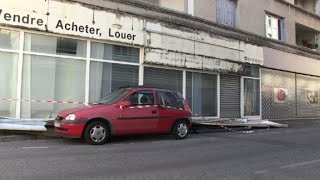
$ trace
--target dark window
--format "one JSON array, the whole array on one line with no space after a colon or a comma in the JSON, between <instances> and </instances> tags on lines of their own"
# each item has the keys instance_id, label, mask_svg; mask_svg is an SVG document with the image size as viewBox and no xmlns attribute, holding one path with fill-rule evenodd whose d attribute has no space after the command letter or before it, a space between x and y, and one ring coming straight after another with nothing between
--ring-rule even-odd
<instances>
[{"instance_id":1,"label":"dark window","mask_svg":"<svg viewBox=\"0 0 320 180\"><path fill-rule=\"evenodd\" d=\"M70 39L66 38L58 38L57 41L57 53L64 54L72 54L76 55L77 53L77 40Z\"/></svg>"},{"instance_id":2,"label":"dark window","mask_svg":"<svg viewBox=\"0 0 320 180\"><path fill-rule=\"evenodd\" d=\"M258 78L260 77L260 71L259 67L255 66L246 65L245 68L245 72L244 70L245 76L249 77L253 77Z\"/></svg>"},{"instance_id":3,"label":"dark window","mask_svg":"<svg viewBox=\"0 0 320 180\"><path fill-rule=\"evenodd\" d=\"M131 105L135 106L138 105L152 105L154 104L154 100L153 91L147 90L143 91L138 91L132 94L125 99L125 101L127 101L131 103Z\"/></svg>"},{"instance_id":4,"label":"dark window","mask_svg":"<svg viewBox=\"0 0 320 180\"><path fill-rule=\"evenodd\" d=\"M163 105L170 108L170 107L177 108L184 108L183 101L183 99L176 93L165 91L158 91L156 92L157 98L157 104L159 105Z\"/></svg>"}]
</instances>

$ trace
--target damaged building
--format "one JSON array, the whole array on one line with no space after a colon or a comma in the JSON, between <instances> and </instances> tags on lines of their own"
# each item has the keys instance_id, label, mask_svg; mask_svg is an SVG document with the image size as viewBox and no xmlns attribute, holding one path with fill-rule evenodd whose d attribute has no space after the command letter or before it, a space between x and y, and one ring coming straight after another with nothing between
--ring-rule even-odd
<instances>
[{"instance_id":1,"label":"damaged building","mask_svg":"<svg viewBox=\"0 0 320 180\"><path fill-rule=\"evenodd\" d=\"M261 1L247 0L85 0L24 0L0 1L0 117L23 119L54 119L58 111L68 108L82 106L96 101L119 87L143 85L169 89L180 92L188 101L195 117L199 116L216 119L245 118L254 119L320 118L320 52L318 44L320 43L320 0L301 1L297 0L265 0Z\"/></svg>"}]
</instances>

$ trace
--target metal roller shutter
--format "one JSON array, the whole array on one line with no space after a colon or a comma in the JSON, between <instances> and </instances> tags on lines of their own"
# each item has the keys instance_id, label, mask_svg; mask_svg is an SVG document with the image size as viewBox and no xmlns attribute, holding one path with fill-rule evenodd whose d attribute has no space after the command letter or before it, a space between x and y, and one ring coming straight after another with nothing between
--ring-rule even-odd
<instances>
[{"instance_id":1,"label":"metal roller shutter","mask_svg":"<svg viewBox=\"0 0 320 180\"><path fill-rule=\"evenodd\" d=\"M220 117L223 118L238 118L241 116L240 111L240 78L239 76L225 75L221 75L220 78Z\"/></svg>"},{"instance_id":2,"label":"metal roller shutter","mask_svg":"<svg viewBox=\"0 0 320 180\"><path fill-rule=\"evenodd\" d=\"M201 110L201 115L204 116L208 116L212 117L217 116L217 77L216 75L208 74L201 74L202 83L201 92L201 99L202 103Z\"/></svg>"},{"instance_id":3,"label":"metal roller shutter","mask_svg":"<svg viewBox=\"0 0 320 180\"><path fill-rule=\"evenodd\" d=\"M139 67L137 66L126 65L116 64L112 64L112 92L120 87L129 86L136 86L138 85L139 77Z\"/></svg>"},{"instance_id":4,"label":"metal roller shutter","mask_svg":"<svg viewBox=\"0 0 320 180\"><path fill-rule=\"evenodd\" d=\"M140 52L138 48L134 48L122 46L119 46L115 45L114 47L113 45L112 59L117 61L121 61L133 63L139 63L139 54Z\"/></svg>"},{"instance_id":5,"label":"metal roller shutter","mask_svg":"<svg viewBox=\"0 0 320 180\"><path fill-rule=\"evenodd\" d=\"M183 79L182 75L182 71L175 70L171 70L156 68L145 67L144 72L144 85L148 86L152 86L167 89L172 90L177 92L182 93L182 79Z\"/></svg>"}]
</instances>

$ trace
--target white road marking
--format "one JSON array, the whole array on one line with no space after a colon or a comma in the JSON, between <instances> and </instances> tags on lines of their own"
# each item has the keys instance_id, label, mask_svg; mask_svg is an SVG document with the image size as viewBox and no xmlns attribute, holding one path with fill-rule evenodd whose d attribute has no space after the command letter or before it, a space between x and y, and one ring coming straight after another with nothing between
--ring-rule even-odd
<instances>
[{"instance_id":1,"label":"white road marking","mask_svg":"<svg viewBox=\"0 0 320 180\"><path fill-rule=\"evenodd\" d=\"M22 149L48 149L48 147L22 147Z\"/></svg>"},{"instance_id":2,"label":"white road marking","mask_svg":"<svg viewBox=\"0 0 320 180\"><path fill-rule=\"evenodd\" d=\"M320 159L315 160L309 161L293 164L279 167L282 169L292 168L296 167L301 166L312 164L320 162Z\"/></svg>"}]
</instances>

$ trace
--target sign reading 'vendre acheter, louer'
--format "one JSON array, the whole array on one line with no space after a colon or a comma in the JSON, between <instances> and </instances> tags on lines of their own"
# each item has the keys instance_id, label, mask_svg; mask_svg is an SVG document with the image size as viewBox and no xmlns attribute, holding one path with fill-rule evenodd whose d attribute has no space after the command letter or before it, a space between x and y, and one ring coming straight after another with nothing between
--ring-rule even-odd
<instances>
[{"instance_id":1,"label":"sign reading 'vendre acheter, louer'","mask_svg":"<svg viewBox=\"0 0 320 180\"><path fill-rule=\"evenodd\" d=\"M20 1L16 0L12 0L11 2L0 1L0 24L7 25L11 25L47 31L56 33L73 35L98 39L102 39L116 41L126 43L141 45L143 44L143 23L140 19L130 16L119 15L105 11L96 10L85 7L79 4L73 3L54 1L42 5L47 7L47 12L40 6L32 6L25 4L27 6L21 6ZM40 3L44 3L37 0L30 0L29 4Z\"/></svg>"}]
</instances>

